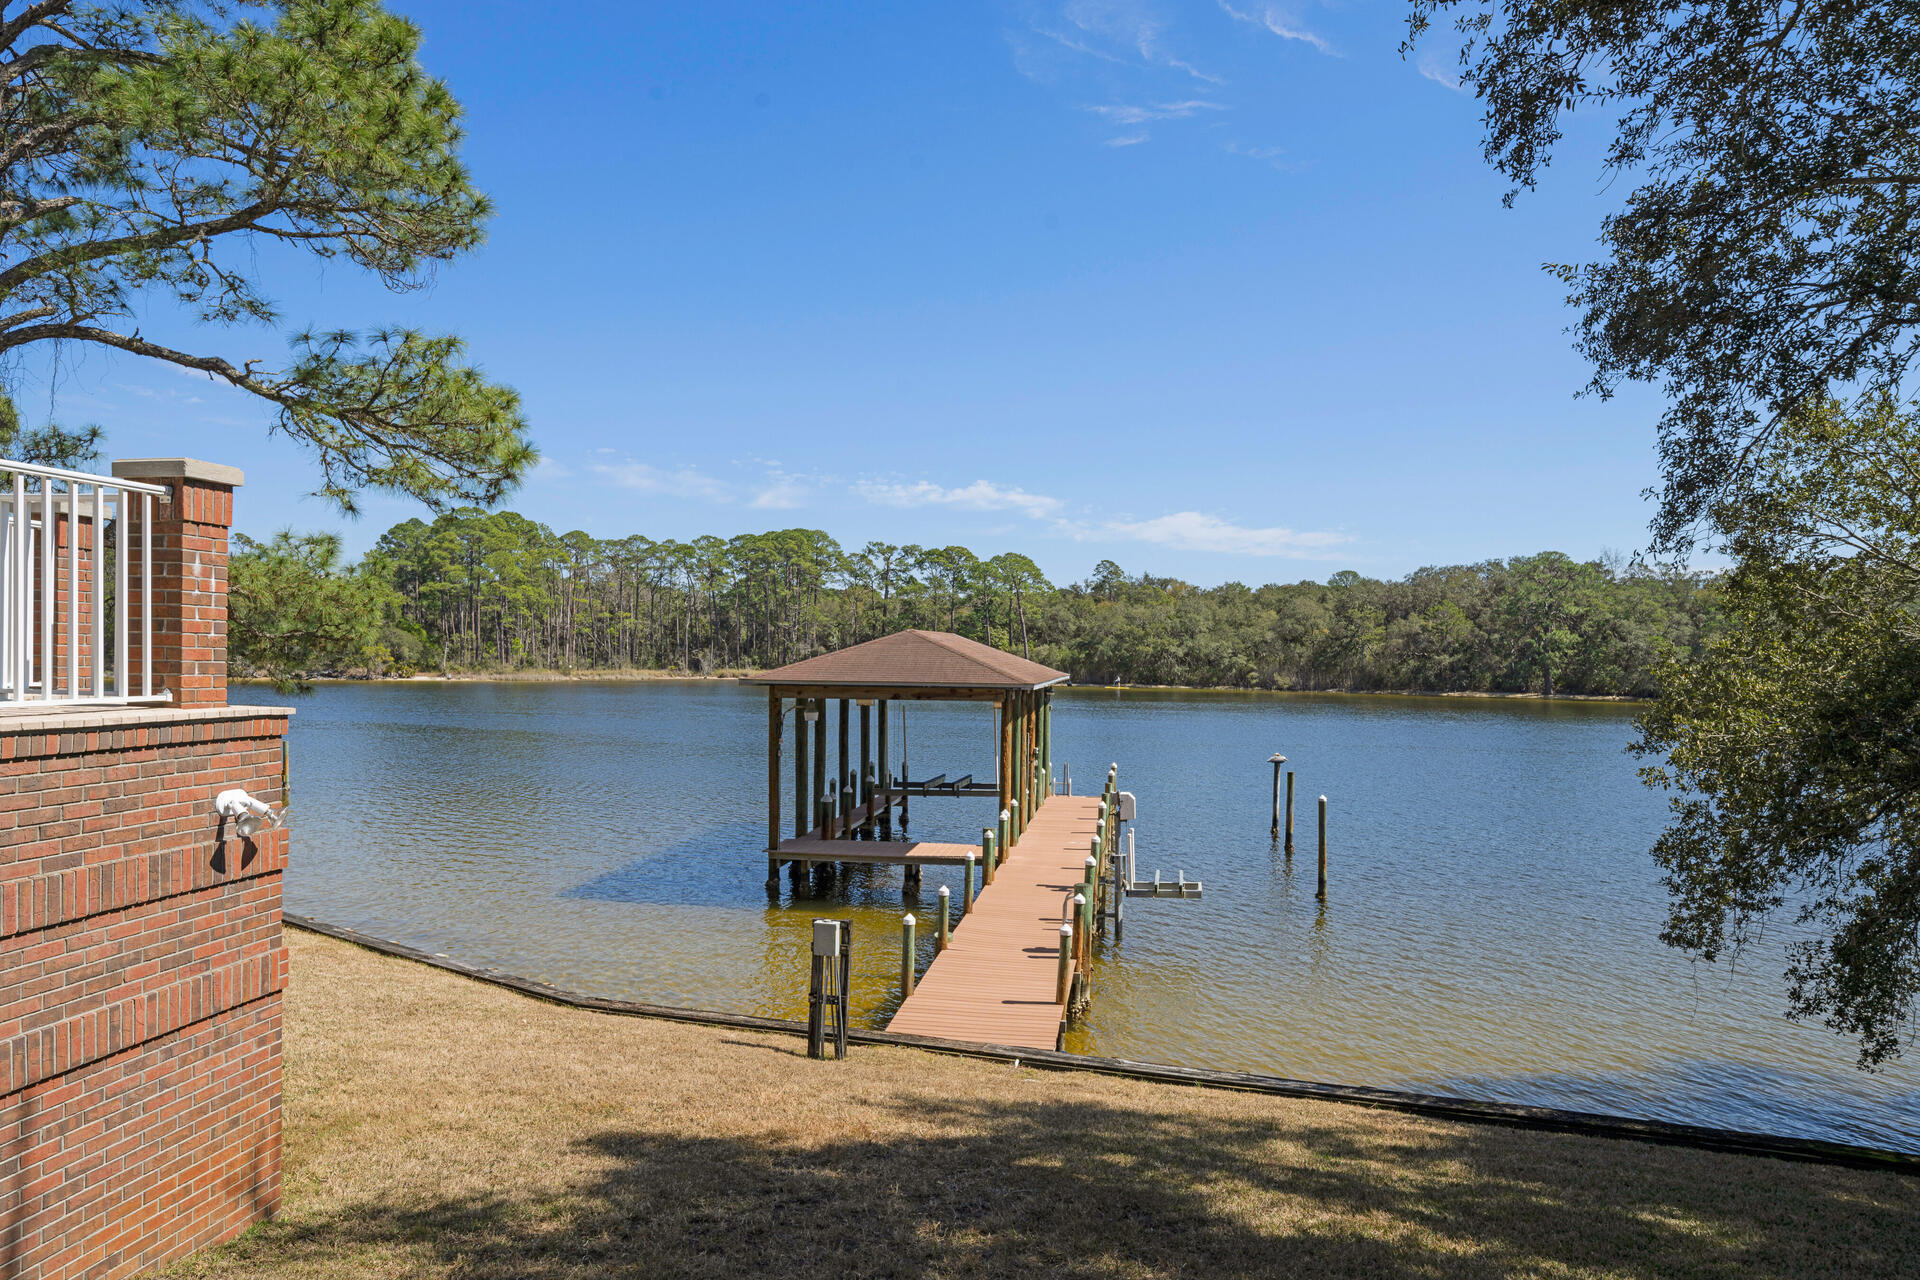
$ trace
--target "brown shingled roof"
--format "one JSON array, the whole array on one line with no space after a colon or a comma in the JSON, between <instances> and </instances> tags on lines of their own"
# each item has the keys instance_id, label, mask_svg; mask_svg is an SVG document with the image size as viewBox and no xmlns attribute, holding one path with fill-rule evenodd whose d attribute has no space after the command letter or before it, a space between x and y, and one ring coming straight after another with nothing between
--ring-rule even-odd
<instances>
[{"instance_id":1,"label":"brown shingled roof","mask_svg":"<svg viewBox=\"0 0 1920 1280\"><path fill-rule=\"evenodd\" d=\"M910 629L765 672L745 682L755 684L979 688L998 689L1034 689L1067 680L1067 674L955 634Z\"/></svg>"}]
</instances>

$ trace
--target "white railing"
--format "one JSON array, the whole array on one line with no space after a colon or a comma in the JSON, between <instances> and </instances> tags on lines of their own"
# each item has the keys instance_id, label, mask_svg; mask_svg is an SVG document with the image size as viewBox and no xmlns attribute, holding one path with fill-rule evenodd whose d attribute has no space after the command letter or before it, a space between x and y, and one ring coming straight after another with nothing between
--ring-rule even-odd
<instances>
[{"instance_id":1,"label":"white railing","mask_svg":"<svg viewBox=\"0 0 1920 1280\"><path fill-rule=\"evenodd\" d=\"M154 498L168 493L166 487L0 458L0 711L166 700L152 685L152 526ZM131 652L137 639L138 671L133 670ZM138 584L130 590L129 575L137 570Z\"/></svg>"}]
</instances>

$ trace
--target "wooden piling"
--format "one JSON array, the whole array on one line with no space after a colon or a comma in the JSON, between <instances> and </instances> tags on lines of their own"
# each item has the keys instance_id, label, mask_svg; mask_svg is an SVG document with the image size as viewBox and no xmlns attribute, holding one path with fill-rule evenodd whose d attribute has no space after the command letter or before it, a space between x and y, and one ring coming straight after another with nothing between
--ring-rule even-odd
<instances>
[{"instance_id":1,"label":"wooden piling","mask_svg":"<svg viewBox=\"0 0 1920 1280\"><path fill-rule=\"evenodd\" d=\"M1021 823L1021 810L1020 801L1016 799L1010 802L1009 833L1010 838L1013 842L1017 843L1023 829Z\"/></svg>"},{"instance_id":2,"label":"wooden piling","mask_svg":"<svg viewBox=\"0 0 1920 1280\"><path fill-rule=\"evenodd\" d=\"M1284 851L1288 856L1294 852L1294 815L1295 771L1287 770L1285 778L1285 804Z\"/></svg>"},{"instance_id":3,"label":"wooden piling","mask_svg":"<svg viewBox=\"0 0 1920 1280\"><path fill-rule=\"evenodd\" d=\"M794 709L795 837L806 837L818 816L817 791L809 786L807 757L809 724L806 714L809 703L803 699L796 699Z\"/></svg>"},{"instance_id":4,"label":"wooden piling","mask_svg":"<svg viewBox=\"0 0 1920 1280\"><path fill-rule=\"evenodd\" d=\"M828 779L827 766L828 716L826 698L812 700L815 717L813 723L814 752L812 764L813 795L819 797L826 796Z\"/></svg>"},{"instance_id":5,"label":"wooden piling","mask_svg":"<svg viewBox=\"0 0 1920 1280\"><path fill-rule=\"evenodd\" d=\"M1073 942L1074 928L1071 923L1062 923L1059 932L1059 950L1055 1001L1063 1006L1066 1005L1070 992L1073 964Z\"/></svg>"},{"instance_id":6,"label":"wooden piling","mask_svg":"<svg viewBox=\"0 0 1920 1280\"><path fill-rule=\"evenodd\" d=\"M1006 853L1011 853L1012 841L1010 837L1010 812L1004 807L999 816L997 829L998 833L997 848Z\"/></svg>"},{"instance_id":7,"label":"wooden piling","mask_svg":"<svg viewBox=\"0 0 1920 1280\"><path fill-rule=\"evenodd\" d=\"M781 841L781 780L779 774L780 742L783 712L782 699L770 688L768 702L768 738L767 749L768 779L768 886L777 886L780 862L775 854Z\"/></svg>"},{"instance_id":8,"label":"wooden piling","mask_svg":"<svg viewBox=\"0 0 1920 1280\"><path fill-rule=\"evenodd\" d=\"M892 827L892 785L891 758L889 750L889 700L882 699L877 701L877 759L879 779L883 792L880 820L880 831L882 838L890 838Z\"/></svg>"},{"instance_id":9,"label":"wooden piling","mask_svg":"<svg viewBox=\"0 0 1920 1280\"><path fill-rule=\"evenodd\" d=\"M901 986L903 999L913 994L916 966L916 918L909 912L902 919Z\"/></svg>"},{"instance_id":10,"label":"wooden piling","mask_svg":"<svg viewBox=\"0 0 1920 1280\"><path fill-rule=\"evenodd\" d=\"M983 886L993 884L997 864L995 835L992 830L983 828L982 837L982 864Z\"/></svg>"},{"instance_id":11,"label":"wooden piling","mask_svg":"<svg viewBox=\"0 0 1920 1280\"><path fill-rule=\"evenodd\" d=\"M947 949L950 939L950 889L943 884L938 891L938 914L936 940L936 952L943 952Z\"/></svg>"},{"instance_id":12,"label":"wooden piling","mask_svg":"<svg viewBox=\"0 0 1920 1280\"><path fill-rule=\"evenodd\" d=\"M1282 822L1281 803L1281 779L1282 767L1286 761L1285 755L1276 753L1268 758L1273 767L1272 792L1272 812L1270 834L1276 836L1280 835Z\"/></svg>"},{"instance_id":13,"label":"wooden piling","mask_svg":"<svg viewBox=\"0 0 1920 1280\"><path fill-rule=\"evenodd\" d=\"M851 805L846 798L846 781L851 775L850 740L850 716L851 704L848 698L837 699L837 748L838 766L835 774L836 782L835 789L838 805L836 829L842 837L850 837L851 833L848 829L851 812Z\"/></svg>"},{"instance_id":14,"label":"wooden piling","mask_svg":"<svg viewBox=\"0 0 1920 1280\"><path fill-rule=\"evenodd\" d=\"M1073 900L1072 927L1075 961L1082 966L1086 963L1087 943L1085 928L1085 906L1086 900L1083 894L1076 893Z\"/></svg>"},{"instance_id":15,"label":"wooden piling","mask_svg":"<svg viewBox=\"0 0 1920 1280\"><path fill-rule=\"evenodd\" d=\"M962 916L970 914L975 894L974 880L977 855L969 849L963 870L964 880L963 887Z\"/></svg>"},{"instance_id":16,"label":"wooden piling","mask_svg":"<svg viewBox=\"0 0 1920 1280\"><path fill-rule=\"evenodd\" d=\"M1317 896L1324 899L1327 890L1328 842L1328 803L1326 795L1320 795L1318 802L1319 829L1318 850L1318 881Z\"/></svg>"},{"instance_id":17,"label":"wooden piling","mask_svg":"<svg viewBox=\"0 0 1920 1280\"><path fill-rule=\"evenodd\" d=\"M872 806L873 795L872 730L872 700L861 700L858 704L859 736L859 770L860 789L856 796L856 803L867 806L867 816L861 825L864 834L871 836L873 823Z\"/></svg>"}]
</instances>

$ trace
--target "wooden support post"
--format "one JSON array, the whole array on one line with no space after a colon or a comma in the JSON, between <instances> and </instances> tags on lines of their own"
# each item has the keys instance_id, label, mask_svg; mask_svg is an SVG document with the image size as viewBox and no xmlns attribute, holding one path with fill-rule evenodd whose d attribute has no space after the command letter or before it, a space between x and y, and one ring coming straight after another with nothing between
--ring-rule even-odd
<instances>
[{"instance_id":1,"label":"wooden support post","mask_svg":"<svg viewBox=\"0 0 1920 1280\"><path fill-rule=\"evenodd\" d=\"M1089 889L1090 911L1097 922L1100 911L1100 892L1103 882L1098 869L1097 849L1094 855L1090 855L1085 859L1084 880Z\"/></svg>"},{"instance_id":2,"label":"wooden support post","mask_svg":"<svg viewBox=\"0 0 1920 1280\"><path fill-rule=\"evenodd\" d=\"M969 849L963 869L964 879L963 887L962 916L970 914L974 898L974 880L977 855Z\"/></svg>"},{"instance_id":3,"label":"wooden support post","mask_svg":"<svg viewBox=\"0 0 1920 1280\"><path fill-rule=\"evenodd\" d=\"M860 826L862 835L871 838L874 830L874 781L871 742L872 705L870 701L863 701L859 707L859 751L860 755L859 772L860 786L856 796L856 803L865 806L866 815Z\"/></svg>"},{"instance_id":4,"label":"wooden support post","mask_svg":"<svg viewBox=\"0 0 1920 1280\"><path fill-rule=\"evenodd\" d=\"M813 794L817 804L826 796L827 764L827 742L828 724L827 703L824 698L813 699L813 708L816 714L814 722L814 758L812 764Z\"/></svg>"},{"instance_id":5,"label":"wooden support post","mask_svg":"<svg viewBox=\"0 0 1920 1280\"><path fill-rule=\"evenodd\" d=\"M1270 834L1277 837L1281 831L1282 816L1281 811L1281 772L1286 759L1284 755L1276 753L1268 758L1273 767L1272 806L1272 816Z\"/></svg>"},{"instance_id":6,"label":"wooden support post","mask_svg":"<svg viewBox=\"0 0 1920 1280\"><path fill-rule=\"evenodd\" d=\"M1059 949L1056 988L1056 1003L1066 1005L1070 992L1073 964L1073 942L1074 928L1071 923L1062 923L1059 932Z\"/></svg>"},{"instance_id":7,"label":"wooden support post","mask_svg":"<svg viewBox=\"0 0 1920 1280\"><path fill-rule=\"evenodd\" d=\"M837 728L838 766L835 776L836 780L835 791L838 804L836 831L841 837L850 838L851 804L847 797L847 781L851 773L850 744L850 700L842 698L837 700L838 723Z\"/></svg>"},{"instance_id":8,"label":"wooden support post","mask_svg":"<svg viewBox=\"0 0 1920 1280\"><path fill-rule=\"evenodd\" d=\"M1295 772L1290 770L1286 772L1285 789L1285 809L1284 852L1290 856L1294 850L1294 814Z\"/></svg>"},{"instance_id":9,"label":"wooden support post","mask_svg":"<svg viewBox=\"0 0 1920 1280\"><path fill-rule=\"evenodd\" d=\"M1017 843L1023 827L1021 819L1021 802L1016 798L1010 804L1009 832L1012 839Z\"/></svg>"},{"instance_id":10,"label":"wooden support post","mask_svg":"<svg viewBox=\"0 0 1920 1280\"><path fill-rule=\"evenodd\" d=\"M995 836L993 830L983 828L982 841L983 886L993 884L997 864Z\"/></svg>"},{"instance_id":11,"label":"wooden support post","mask_svg":"<svg viewBox=\"0 0 1920 1280\"><path fill-rule=\"evenodd\" d=\"M1013 844L1010 834L1010 811L1003 807L999 816L997 829L998 835L997 848L1010 855Z\"/></svg>"},{"instance_id":12,"label":"wooden support post","mask_svg":"<svg viewBox=\"0 0 1920 1280\"><path fill-rule=\"evenodd\" d=\"M909 912L903 917L902 925L901 974L901 987L903 999L912 995L914 987L916 966L916 918Z\"/></svg>"},{"instance_id":13,"label":"wooden support post","mask_svg":"<svg viewBox=\"0 0 1920 1280\"><path fill-rule=\"evenodd\" d=\"M1318 802L1319 824L1318 857L1318 881L1317 896L1324 899L1327 888L1328 845L1327 830L1327 796L1321 795Z\"/></svg>"},{"instance_id":14,"label":"wooden support post","mask_svg":"<svg viewBox=\"0 0 1920 1280\"><path fill-rule=\"evenodd\" d=\"M808 776L808 742L809 724L805 713L809 704L803 699L796 698L794 708L795 837L806 837L818 812L817 798L818 791L810 787Z\"/></svg>"},{"instance_id":15,"label":"wooden support post","mask_svg":"<svg viewBox=\"0 0 1920 1280\"><path fill-rule=\"evenodd\" d=\"M936 943L936 952L943 952L947 949L950 939L950 889L943 884L938 890L938 912Z\"/></svg>"},{"instance_id":16,"label":"wooden support post","mask_svg":"<svg viewBox=\"0 0 1920 1280\"><path fill-rule=\"evenodd\" d=\"M882 789L882 803L880 817L882 838L890 838L892 827L892 784L891 757L889 749L889 728L890 702L884 699L877 702L878 725L877 734L877 750L880 785Z\"/></svg>"},{"instance_id":17,"label":"wooden support post","mask_svg":"<svg viewBox=\"0 0 1920 1280\"><path fill-rule=\"evenodd\" d=\"M768 701L768 795L768 885L777 885L780 861L776 855L781 837L781 784L779 774L780 741L782 726L782 699L770 689Z\"/></svg>"},{"instance_id":18,"label":"wooden support post","mask_svg":"<svg viewBox=\"0 0 1920 1280\"><path fill-rule=\"evenodd\" d=\"M1006 695L1000 702L1000 808L1004 809L1014 797L1014 695Z\"/></svg>"},{"instance_id":19,"label":"wooden support post","mask_svg":"<svg viewBox=\"0 0 1920 1280\"><path fill-rule=\"evenodd\" d=\"M1086 962L1087 944L1085 933L1085 896L1077 892L1073 901L1072 927L1075 962L1084 967Z\"/></svg>"}]
</instances>

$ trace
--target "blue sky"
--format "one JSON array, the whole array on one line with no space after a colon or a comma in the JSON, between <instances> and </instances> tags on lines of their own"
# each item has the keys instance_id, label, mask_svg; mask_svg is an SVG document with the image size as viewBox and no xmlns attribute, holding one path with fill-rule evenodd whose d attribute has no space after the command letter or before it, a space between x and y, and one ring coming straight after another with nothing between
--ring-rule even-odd
<instances>
[{"instance_id":1,"label":"blue sky","mask_svg":"<svg viewBox=\"0 0 1920 1280\"><path fill-rule=\"evenodd\" d=\"M1453 86L1449 45L1403 61L1400 4L1060 3L953 5L579 5L547 21L522 4L398 3L425 31L422 59L468 109L468 163L499 209L485 246L412 295L269 249L257 255L288 330L399 323L461 333L488 372L520 389L545 461L507 505L563 530L685 538L804 524L842 539L1027 551L1057 582L1083 578L1098 559L1202 582L1319 579L1345 567L1376 575L1554 548L1583 558L1644 543L1658 397L1649 389L1575 400L1588 372L1570 349L1562 290L1540 264L1591 257L1600 218L1620 200L1598 169L1598 138L1576 129L1542 189L1503 210L1504 183L1479 158L1479 106ZM302 450L263 431L269 415L249 398L163 366L94 353L15 375L28 415L105 425L114 456L186 453L244 467L240 528L338 528L356 552L417 506L375 495L352 522L307 495L317 478ZM234 357L281 357L278 331L194 332L157 302L144 331Z\"/></svg>"}]
</instances>

